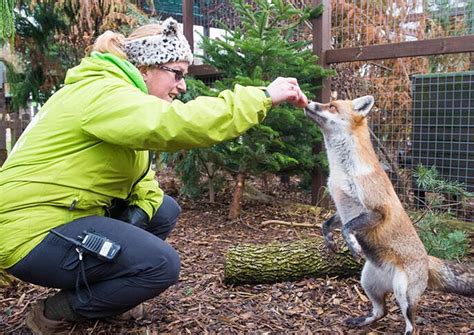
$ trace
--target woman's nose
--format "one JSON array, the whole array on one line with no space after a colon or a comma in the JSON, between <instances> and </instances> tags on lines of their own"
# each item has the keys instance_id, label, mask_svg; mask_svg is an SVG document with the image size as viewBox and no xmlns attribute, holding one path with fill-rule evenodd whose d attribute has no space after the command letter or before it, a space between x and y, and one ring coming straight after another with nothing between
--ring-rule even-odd
<instances>
[{"instance_id":1,"label":"woman's nose","mask_svg":"<svg viewBox=\"0 0 474 335\"><path fill-rule=\"evenodd\" d=\"M183 93L186 92L186 83L184 79L185 78L181 79L178 83L177 87L179 91L179 92Z\"/></svg>"}]
</instances>

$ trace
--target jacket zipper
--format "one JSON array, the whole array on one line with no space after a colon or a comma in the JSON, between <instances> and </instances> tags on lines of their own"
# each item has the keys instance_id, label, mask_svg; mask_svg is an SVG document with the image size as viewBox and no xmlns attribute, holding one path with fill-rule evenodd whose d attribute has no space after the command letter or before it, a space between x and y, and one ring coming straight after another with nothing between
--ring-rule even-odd
<instances>
[{"instance_id":1,"label":"jacket zipper","mask_svg":"<svg viewBox=\"0 0 474 335\"><path fill-rule=\"evenodd\" d=\"M127 199L130 197L135 187L141 180L145 178L145 177L148 173L151 167L151 159L153 155L152 151L148 151L148 166L144 173L142 174L140 178L135 181L131 188L128 196Z\"/></svg>"}]
</instances>

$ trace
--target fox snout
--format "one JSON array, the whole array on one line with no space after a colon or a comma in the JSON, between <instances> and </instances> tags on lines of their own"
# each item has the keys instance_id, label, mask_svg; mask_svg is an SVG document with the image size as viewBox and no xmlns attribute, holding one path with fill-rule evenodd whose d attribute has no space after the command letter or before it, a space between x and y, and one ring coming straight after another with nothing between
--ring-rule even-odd
<instances>
[{"instance_id":1,"label":"fox snout","mask_svg":"<svg viewBox=\"0 0 474 335\"><path fill-rule=\"evenodd\" d=\"M320 114L321 110L322 112L321 104L313 101L310 101L305 109L305 115L319 125L322 125L325 121L325 120Z\"/></svg>"},{"instance_id":2,"label":"fox snout","mask_svg":"<svg viewBox=\"0 0 474 335\"><path fill-rule=\"evenodd\" d=\"M321 106L321 104L314 101L311 101L311 99L308 103L307 108L306 106L305 110L318 111L322 110L321 109L320 104Z\"/></svg>"}]
</instances>

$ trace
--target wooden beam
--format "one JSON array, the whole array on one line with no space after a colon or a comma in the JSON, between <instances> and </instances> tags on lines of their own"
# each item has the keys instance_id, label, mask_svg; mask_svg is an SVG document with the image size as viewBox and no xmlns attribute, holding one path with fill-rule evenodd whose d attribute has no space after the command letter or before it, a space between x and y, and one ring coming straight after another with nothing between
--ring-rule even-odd
<instances>
[{"instance_id":1,"label":"wooden beam","mask_svg":"<svg viewBox=\"0 0 474 335\"><path fill-rule=\"evenodd\" d=\"M192 52L194 50L193 27L193 1L191 0L183 0L182 4L183 8L183 32L190 46Z\"/></svg>"},{"instance_id":2,"label":"wooden beam","mask_svg":"<svg viewBox=\"0 0 474 335\"><path fill-rule=\"evenodd\" d=\"M326 69L329 65L326 55L331 46L331 0L313 0L312 5L315 7L323 3L324 10L321 16L312 20L313 28L313 53L319 57L318 64ZM324 189L325 191L327 177L324 171L320 169L315 169L312 173L312 186L311 203L314 205L318 204L319 207L329 208L329 203L327 197L324 196ZM322 102L327 102L330 100L331 92L330 87L331 83L329 78L325 78L320 81L322 87L315 92L315 100ZM316 155L325 150L324 147L321 143L313 147L313 154Z\"/></svg>"},{"instance_id":3,"label":"wooden beam","mask_svg":"<svg viewBox=\"0 0 474 335\"><path fill-rule=\"evenodd\" d=\"M327 66L328 64L326 60L326 51L331 49L331 0L313 0L313 7L316 7L323 3L324 10L321 16L312 20L313 26L313 51L319 58L318 64L322 66Z\"/></svg>"},{"instance_id":4,"label":"wooden beam","mask_svg":"<svg viewBox=\"0 0 474 335\"><path fill-rule=\"evenodd\" d=\"M200 65L190 65L188 71L190 75L200 78L205 77L210 77L217 76L222 74L222 72L217 70L217 69L210 65L204 64Z\"/></svg>"},{"instance_id":5,"label":"wooden beam","mask_svg":"<svg viewBox=\"0 0 474 335\"><path fill-rule=\"evenodd\" d=\"M421 40L397 43L359 47L328 50L325 53L325 61L330 64L346 62L358 61L377 60L394 58L409 57L425 56L445 54L474 52L474 35L451 37L425 40Z\"/></svg>"}]
</instances>

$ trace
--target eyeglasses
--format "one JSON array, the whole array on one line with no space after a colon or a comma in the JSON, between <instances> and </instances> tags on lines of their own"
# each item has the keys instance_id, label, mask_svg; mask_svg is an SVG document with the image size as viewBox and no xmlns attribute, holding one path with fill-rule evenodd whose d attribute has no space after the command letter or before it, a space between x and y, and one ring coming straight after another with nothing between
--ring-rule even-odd
<instances>
[{"instance_id":1,"label":"eyeglasses","mask_svg":"<svg viewBox=\"0 0 474 335\"><path fill-rule=\"evenodd\" d=\"M165 66L159 66L158 68L166 71L173 72L175 75L175 79L177 82L182 80L186 78L186 74L183 73L183 71L175 69Z\"/></svg>"}]
</instances>

